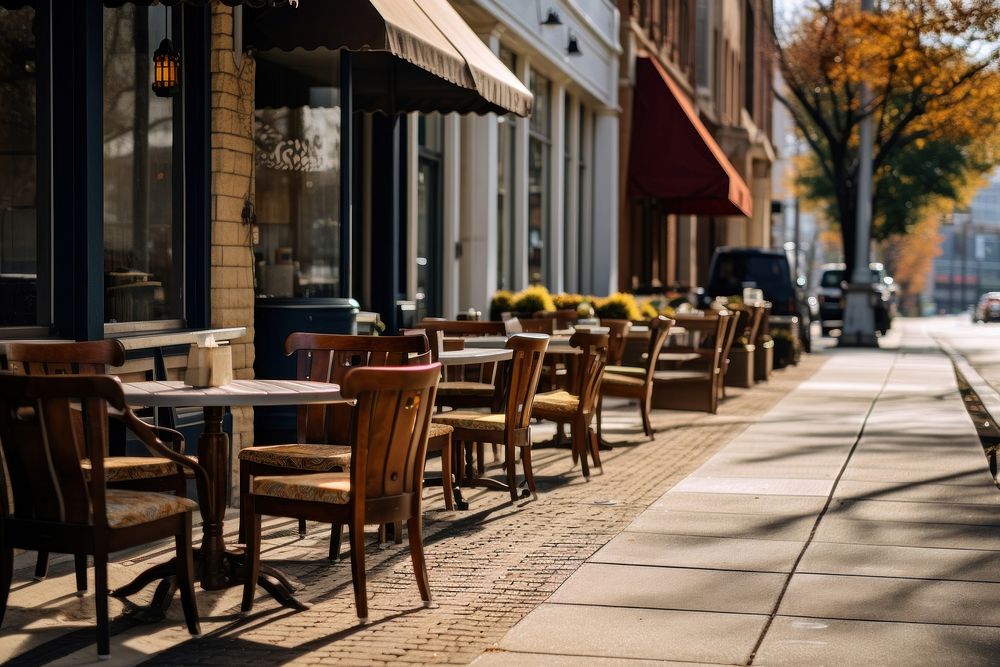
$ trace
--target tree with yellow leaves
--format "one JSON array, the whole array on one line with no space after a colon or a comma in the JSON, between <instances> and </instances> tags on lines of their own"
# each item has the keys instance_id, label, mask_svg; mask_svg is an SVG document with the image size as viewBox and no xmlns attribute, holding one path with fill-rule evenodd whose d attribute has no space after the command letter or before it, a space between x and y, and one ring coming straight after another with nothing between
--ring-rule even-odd
<instances>
[{"instance_id":1,"label":"tree with yellow leaves","mask_svg":"<svg viewBox=\"0 0 1000 667\"><path fill-rule=\"evenodd\" d=\"M780 46L779 61L786 88L775 93L791 114L798 131L810 147L814 159L801 180L808 196L826 203L832 219L839 222L844 248L853 248L856 228L859 122L866 116L873 117L874 135L873 170L874 175L873 218L878 238L907 232L933 200L957 198L959 192L998 162L1000 141L995 129L1000 121L1000 3L994 0L882 0L876 13L861 12L859 0L815 0ZM873 93L873 103L862 108L860 97L862 83L868 83Z\"/></svg>"}]
</instances>

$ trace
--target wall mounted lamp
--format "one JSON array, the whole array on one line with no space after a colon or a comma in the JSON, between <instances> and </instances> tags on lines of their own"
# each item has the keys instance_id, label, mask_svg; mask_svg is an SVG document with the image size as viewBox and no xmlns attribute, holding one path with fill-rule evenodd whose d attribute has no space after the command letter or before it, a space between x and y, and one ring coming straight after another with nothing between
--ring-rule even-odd
<instances>
[{"instance_id":1,"label":"wall mounted lamp","mask_svg":"<svg viewBox=\"0 0 1000 667\"><path fill-rule=\"evenodd\" d=\"M546 26L559 26L563 24L559 15L555 9L550 8L547 10L547 14L545 18L541 23L541 25Z\"/></svg>"},{"instance_id":2,"label":"wall mounted lamp","mask_svg":"<svg viewBox=\"0 0 1000 667\"><path fill-rule=\"evenodd\" d=\"M566 50L567 55L572 56L581 56L583 52L581 50L579 46L578 41L576 35L570 34L567 45Z\"/></svg>"}]
</instances>

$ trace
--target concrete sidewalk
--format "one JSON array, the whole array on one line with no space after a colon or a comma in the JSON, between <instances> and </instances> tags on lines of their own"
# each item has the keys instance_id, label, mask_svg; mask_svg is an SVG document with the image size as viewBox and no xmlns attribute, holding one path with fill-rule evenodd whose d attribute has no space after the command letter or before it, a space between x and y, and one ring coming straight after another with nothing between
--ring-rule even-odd
<instances>
[{"instance_id":1,"label":"concrete sidewalk","mask_svg":"<svg viewBox=\"0 0 1000 667\"><path fill-rule=\"evenodd\" d=\"M952 366L918 327L906 328L898 351L835 351L820 371L641 514L623 532L595 553L543 604L536 608L474 665L615 663L644 660L732 664L998 664L1000 649L1000 494L989 474L983 450L958 393Z\"/></svg>"}]
</instances>

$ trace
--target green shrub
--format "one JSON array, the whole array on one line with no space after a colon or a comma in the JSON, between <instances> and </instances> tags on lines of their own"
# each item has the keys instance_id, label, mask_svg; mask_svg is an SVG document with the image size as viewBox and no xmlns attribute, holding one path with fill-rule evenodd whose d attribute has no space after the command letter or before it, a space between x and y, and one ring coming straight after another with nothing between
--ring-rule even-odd
<instances>
[{"instance_id":1,"label":"green shrub","mask_svg":"<svg viewBox=\"0 0 1000 667\"><path fill-rule=\"evenodd\" d=\"M591 301L590 299L580 294L575 294L566 293L551 296L557 310L574 310L582 303Z\"/></svg>"},{"instance_id":2,"label":"green shrub","mask_svg":"<svg viewBox=\"0 0 1000 667\"><path fill-rule=\"evenodd\" d=\"M491 300L489 310L489 319L496 321L501 320L501 313L512 311L513 295L510 291L500 290L495 293Z\"/></svg>"},{"instance_id":3,"label":"green shrub","mask_svg":"<svg viewBox=\"0 0 1000 667\"><path fill-rule=\"evenodd\" d=\"M648 320L653 320L660 314L652 302L646 301L639 306L640 312L643 319Z\"/></svg>"},{"instance_id":4,"label":"green shrub","mask_svg":"<svg viewBox=\"0 0 1000 667\"><path fill-rule=\"evenodd\" d=\"M617 319L625 319L634 321L638 321L642 319L642 315L635 299L633 295L626 293L615 293L603 299L598 300L595 304L595 313L598 318Z\"/></svg>"},{"instance_id":5,"label":"green shrub","mask_svg":"<svg viewBox=\"0 0 1000 667\"><path fill-rule=\"evenodd\" d=\"M546 288L540 285L533 285L525 289L513 296L512 310L519 313L528 313L533 314L539 311L555 311L556 307L551 296Z\"/></svg>"}]
</instances>

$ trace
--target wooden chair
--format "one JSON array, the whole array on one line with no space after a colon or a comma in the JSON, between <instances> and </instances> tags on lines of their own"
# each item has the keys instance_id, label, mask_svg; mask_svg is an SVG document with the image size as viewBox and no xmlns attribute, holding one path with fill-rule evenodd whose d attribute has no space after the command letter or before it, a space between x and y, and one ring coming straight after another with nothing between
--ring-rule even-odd
<instances>
[{"instance_id":1,"label":"wooden chair","mask_svg":"<svg viewBox=\"0 0 1000 667\"><path fill-rule=\"evenodd\" d=\"M505 335L504 323L499 321L448 320L435 318L423 318L416 327L429 331L434 329L442 331L444 336L478 336Z\"/></svg>"},{"instance_id":2,"label":"wooden chair","mask_svg":"<svg viewBox=\"0 0 1000 667\"><path fill-rule=\"evenodd\" d=\"M548 317L553 317L555 320L555 329L567 329L578 321L579 315L576 309L571 308L569 309L558 309L554 311L538 311L534 313L533 318Z\"/></svg>"},{"instance_id":3,"label":"wooden chair","mask_svg":"<svg viewBox=\"0 0 1000 667\"><path fill-rule=\"evenodd\" d=\"M108 376L32 376L8 374L0 376L0 436L7 472L0 489L9 484L12 497L0 495L0 623L6 608L12 576L14 548L94 556L98 658L107 658L110 654L107 565L109 553L171 537L175 540L178 584L188 631L197 637L200 631L193 581L191 512L199 507L194 501L179 495L106 487L109 408L151 449L174 465L177 490L184 489L183 467L196 472L200 490L207 490L207 477L201 467L169 447L126 406L118 379ZM85 458L91 463L89 477L80 473Z\"/></svg>"},{"instance_id":4,"label":"wooden chair","mask_svg":"<svg viewBox=\"0 0 1000 667\"><path fill-rule=\"evenodd\" d=\"M242 608L246 613L252 609L257 578L260 568L260 518L262 514L305 518L349 527L351 564L357 614L362 623L368 622L365 563L364 525L406 521L414 570L421 597L427 607L432 604L423 550L421 492L428 433L440 371L440 363L407 367L355 368L346 373L341 383L343 396L357 399L351 439L354 443L348 471L254 477L251 486L242 491L242 503L247 509L247 567L249 572L243 592Z\"/></svg>"},{"instance_id":5,"label":"wooden chair","mask_svg":"<svg viewBox=\"0 0 1000 667\"><path fill-rule=\"evenodd\" d=\"M769 302L764 302L761 307L762 311L760 324L757 330L754 368L755 380L759 382L767 382L773 370L773 362L774 342L770 335L770 327L769 320L772 306Z\"/></svg>"},{"instance_id":6,"label":"wooden chair","mask_svg":"<svg viewBox=\"0 0 1000 667\"><path fill-rule=\"evenodd\" d=\"M716 414L720 395L720 385L724 380L724 363L727 345L731 345L732 338L730 334L736 320L728 311L721 311L716 314L699 317L678 316L678 323L691 334L697 333L703 347L710 353L704 368L659 370L654 375L653 406L660 409L695 410Z\"/></svg>"},{"instance_id":7,"label":"wooden chair","mask_svg":"<svg viewBox=\"0 0 1000 667\"><path fill-rule=\"evenodd\" d=\"M607 366L620 366L623 362L627 341L632 324L631 320L601 319L601 326L606 326L608 329L608 335Z\"/></svg>"},{"instance_id":8,"label":"wooden chair","mask_svg":"<svg viewBox=\"0 0 1000 667\"><path fill-rule=\"evenodd\" d=\"M350 463L353 443L351 426L355 407L345 403L327 405L317 404L297 407L296 443L246 447L239 452L241 489L250 487L252 477L260 475L291 475L345 470ZM349 371L357 367L374 366L405 366L411 364L413 355L428 355L419 361L429 362L430 352L426 336L368 336L295 332L289 335L285 343L285 356L296 355L297 379L341 384ZM334 561L340 553L341 525L332 525L329 559ZM240 536L244 540L247 515L241 507ZM300 516L299 533L304 536L306 518Z\"/></svg>"},{"instance_id":9,"label":"wooden chair","mask_svg":"<svg viewBox=\"0 0 1000 667\"><path fill-rule=\"evenodd\" d=\"M452 441L453 430L449 425L432 423L429 427L427 453L440 452L442 472L441 482L446 510L452 511L457 507L461 509L468 509L468 503L464 500L454 472L461 465L461 461L456 461ZM403 329L400 334L426 336L430 347L430 361L437 363L444 346L442 334L439 330L428 332L422 329ZM397 542L401 541L401 533L396 530L396 538ZM434 480L426 480L430 484ZM438 382L439 389L442 382Z\"/></svg>"},{"instance_id":10,"label":"wooden chair","mask_svg":"<svg viewBox=\"0 0 1000 667\"><path fill-rule=\"evenodd\" d=\"M10 343L7 347L7 361L10 372L33 376L50 375L94 375L107 373L111 367L119 367L125 363L125 351L121 342L115 339L97 341L62 343ZM105 480L110 487L150 491L173 491L181 495L185 494L183 480L178 487L175 462L150 451L151 456L110 456L105 449ZM169 443L176 454L184 454L184 437L172 429L150 426L160 438ZM85 591L87 587L85 555L79 554L76 558L77 591ZM43 551L38 553L34 577L38 580L45 579L48 567L48 554ZM85 476L90 474L91 462L87 457L81 461Z\"/></svg>"},{"instance_id":11,"label":"wooden chair","mask_svg":"<svg viewBox=\"0 0 1000 667\"><path fill-rule=\"evenodd\" d=\"M608 366L601 385L601 397L608 396L634 399L638 401L645 436L652 438L653 434L650 415L654 373L660 351L674 322L664 316L659 316L650 322L650 333L645 353L643 366ZM598 413L599 431L601 418L599 408Z\"/></svg>"},{"instance_id":12,"label":"wooden chair","mask_svg":"<svg viewBox=\"0 0 1000 667\"><path fill-rule=\"evenodd\" d=\"M585 479L589 477L588 450L596 468L602 468L597 434L590 428L600 394L600 387L606 364L609 336L605 334L594 334L578 331L570 339L570 345L580 349L581 353L575 359L574 376L571 380L571 391L560 390L536 394L532 408L532 418L551 420L559 424L570 423L572 431L572 449L574 463L579 457Z\"/></svg>"},{"instance_id":13,"label":"wooden chair","mask_svg":"<svg viewBox=\"0 0 1000 667\"><path fill-rule=\"evenodd\" d=\"M755 382L755 375L756 343L765 312L765 308L761 305L746 305L740 312L739 322L736 326L728 356L729 363L725 375L725 380L723 384L723 399L725 396L725 386L731 386L745 388L752 387Z\"/></svg>"},{"instance_id":14,"label":"wooden chair","mask_svg":"<svg viewBox=\"0 0 1000 667\"><path fill-rule=\"evenodd\" d=\"M436 415L433 420L438 423L448 424L454 428L453 439L460 444L459 450L465 452L465 445L487 443L505 445L506 486L492 480L480 479L478 483L508 490L513 503L518 498L515 449L520 449L523 469L528 489L533 498L537 496L531 463L531 446L530 423L532 406L541 371L543 357L550 337L542 334L515 334L508 339L506 347L514 352L506 370L507 377L503 383L504 412L487 414L473 411L454 411Z\"/></svg>"},{"instance_id":15,"label":"wooden chair","mask_svg":"<svg viewBox=\"0 0 1000 667\"><path fill-rule=\"evenodd\" d=\"M477 408L493 408L496 403L496 363L485 363L459 366L446 369L437 392L437 406L460 409ZM424 318L417 327L425 331L429 339L451 337L506 336L504 322L484 321L455 321Z\"/></svg>"}]
</instances>

